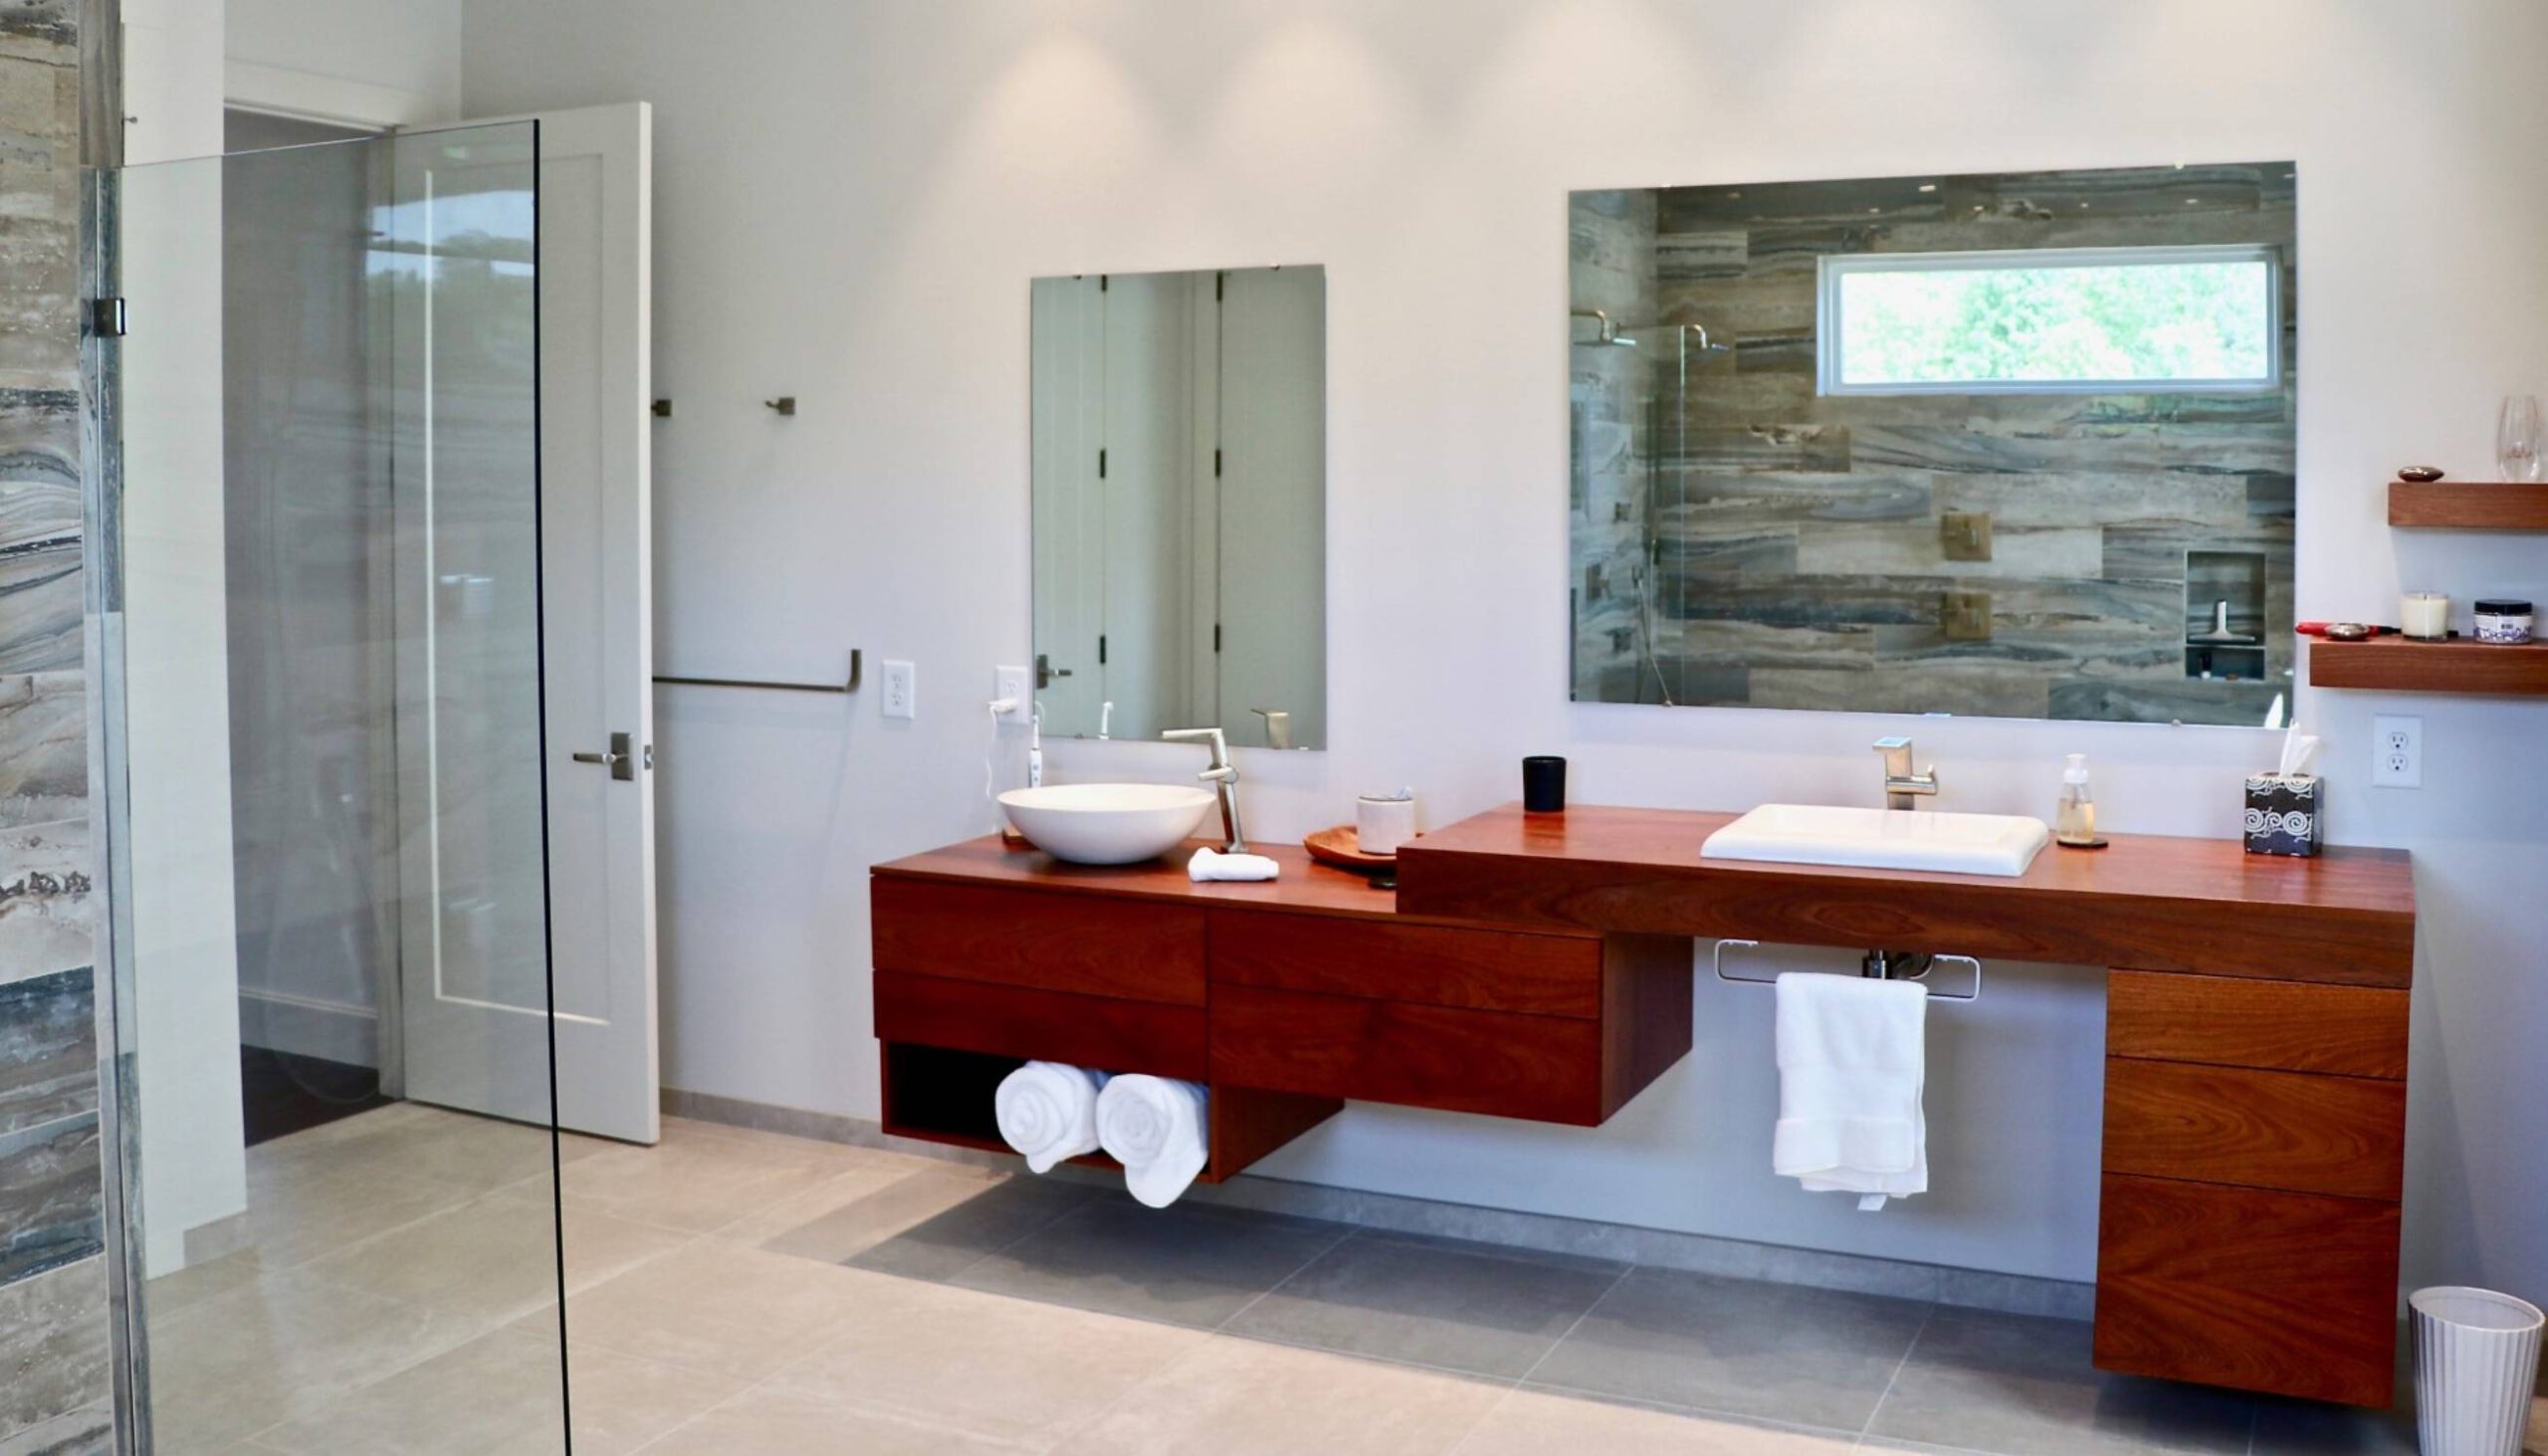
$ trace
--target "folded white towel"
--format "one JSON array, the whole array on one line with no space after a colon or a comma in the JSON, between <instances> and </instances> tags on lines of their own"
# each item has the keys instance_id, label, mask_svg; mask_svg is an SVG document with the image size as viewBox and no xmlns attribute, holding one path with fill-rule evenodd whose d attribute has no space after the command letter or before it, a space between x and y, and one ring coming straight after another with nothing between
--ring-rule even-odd
<instances>
[{"instance_id":1,"label":"folded white towel","mask_svg":"<svg viewBox=\"0 0 2548 1456\"><path fill-rule=\"evenodd\" d=\"M1207 1162L1206 1113L1208 1104L1205 1088L1189 1082L1135 1074L1113 1077L1099 1094L1096 1114L1100 1146L1125 1166L1127 1186L1136 1198L1152 1208L1166 1208L1182 1193Z\"/></svg>"},{"instance_id":2,"label":"folded white towel","mask_svg":"<svg viewBox=\"0 0 2548 1456\"><path fill-rule=\"evenodd\" d=\"M996 1123L1002 1139L1024 1157L1031 1170L1041 1175L1063 1160L1099 1149L1095 1106L1106 1076L1066 1064L1032 1061L1012 1071L999 1083L994 1096Z\"/></svg>"},{"instance_id":3,"label":"folded white towel","mask_svg":"<svg viewBox=\"0 0 2548 1456\"><path fill-rule=\"evenodd\" d=\"M1861 1210L1879 1210L1888 1198L1927 1190L1923 1102L1927 992L1919 983L1821 973L1786 973L1777 978L1777 1060L1781 1075L1781 1112L1774 1138L1774 1171L1801 1179L1805 1190L1859 1192Z\"/></svg>"},{"instance_id":4,"label":"folded white towel","mask_svg":"<svg viewBox=\"0 0 2548 1456\"><path fill-rule=\"evenodd\" d=\"M1188 861L1189 876L1195 882L1218 881L1270 881L1279 877L1280 863L1269 857L1252 854L1228 854L1201 846Z\"/></svg>"}]
</instances>

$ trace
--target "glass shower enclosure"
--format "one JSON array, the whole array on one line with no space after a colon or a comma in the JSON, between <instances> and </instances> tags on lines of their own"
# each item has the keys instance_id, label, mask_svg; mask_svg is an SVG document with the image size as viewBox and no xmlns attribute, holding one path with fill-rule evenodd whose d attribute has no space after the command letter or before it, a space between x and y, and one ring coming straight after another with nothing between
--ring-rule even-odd
<instances>
[{"instance_id":1,"label":"glass shower enclosure","mask_svg":"<svg viewBox=\"0 0 2548 1456\"><path fill-rule=\"evenodd\" d=\"M467 1011L548 1007L538 557L536 122L400 134L123 169L93 177L97 294L123 298L125 332L97 344L101 437L91 455L116 1056L108 1139L124 1418L148 1449L397 1450L421 1408L468 1449L565 1449L552 1069L469 1032ZM422 992L443 1019L426 1029L406 1009Z\"/></svg>"}]
</instances>

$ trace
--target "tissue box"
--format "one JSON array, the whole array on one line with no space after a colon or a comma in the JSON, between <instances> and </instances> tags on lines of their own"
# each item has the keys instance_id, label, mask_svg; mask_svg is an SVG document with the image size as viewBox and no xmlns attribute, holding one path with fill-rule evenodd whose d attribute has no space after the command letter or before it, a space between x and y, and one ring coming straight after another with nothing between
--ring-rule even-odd
<instances>
[{"instance_id":1,"label":"tissue box","mask_svg":"<svg viewBox=\"0 0 2548 1456\"><path fill-rule=\"evenodd\" d=\"M2266 773L2247 776L2245 783L2244 844L2247 853L2307 857L2318 855L2322 840L2323 822L2322 782L2318 775Z\"/></svg>"}]
</instances>

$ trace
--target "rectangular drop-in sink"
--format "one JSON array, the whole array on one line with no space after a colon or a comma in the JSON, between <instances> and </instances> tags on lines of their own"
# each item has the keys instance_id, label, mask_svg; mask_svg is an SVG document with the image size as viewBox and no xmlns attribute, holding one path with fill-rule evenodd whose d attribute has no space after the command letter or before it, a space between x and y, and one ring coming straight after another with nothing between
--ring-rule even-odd
<instances>
[{"instance_id":1,"label":"rectangular drop-in sink","mask_svg":"<svg viewBox=\"0 0 2548 1456\"><path fill-rule=\"evenodd\" d=\"M1711 834L1702 847L1702 858L1886 869L1951 872L2009 877L2021 876L2050 838L2046 824L2032 817L1890 809L1770 804L1756 808Z\"/></svg>"}]
</instances>

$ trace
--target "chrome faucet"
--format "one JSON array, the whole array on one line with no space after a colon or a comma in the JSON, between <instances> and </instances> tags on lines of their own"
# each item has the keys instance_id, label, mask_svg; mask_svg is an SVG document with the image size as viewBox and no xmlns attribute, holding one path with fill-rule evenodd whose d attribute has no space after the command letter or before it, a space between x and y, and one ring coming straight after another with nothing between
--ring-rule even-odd
<instances>
[{"instance_id":1,"label":"chrome faucet","mask_svg":"<svg viewBox=\"0 0 2548 1456\"><path fill-rule=\"evenodd\" d=\"M1871 746L1884 755L1885 773L1884 785L1888 798L1888 809L1911 810L1917 797L1937 795L1939 787L1935 764L1916 774L1913 770L1913 741L1909 736L1893 735L1877 739Z\"/></svg>"},{"instance_id":2,"label":"chrome faucet","mask_svg":"<svg viewBox=\"0 0 2548 1456\"><path fill-rule=\"evenodd\" d=\"M1198 775L1198 780L1214 784L1217 793L1226 839L1223 852L1233 854L1246 853L1247 847L1242 832L1236 785L1238 780L1237 770L1230 760L1223 730L1215 727L1165 730L1161 736L1166 740L1206 742L1210 751L1210 766Z\"/></svg>"}]
</instances>

